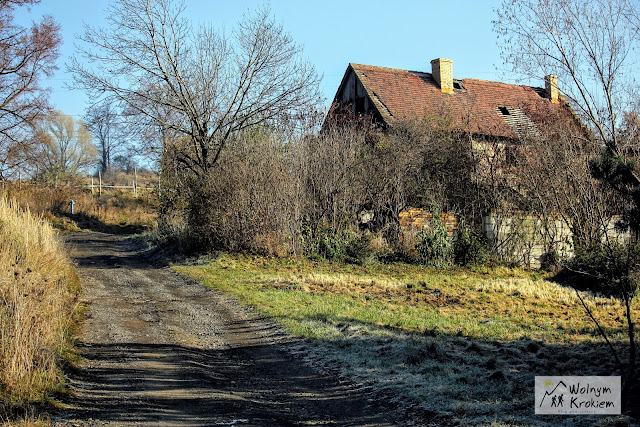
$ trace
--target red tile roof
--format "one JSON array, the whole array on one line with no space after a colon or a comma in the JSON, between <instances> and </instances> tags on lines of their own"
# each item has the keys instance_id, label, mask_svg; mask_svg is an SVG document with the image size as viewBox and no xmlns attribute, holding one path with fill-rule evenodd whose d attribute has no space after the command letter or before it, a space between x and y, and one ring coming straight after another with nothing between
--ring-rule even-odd
<instances>
[{"instance_id":1,"label":"red tile roof","mask_svg":"<svg viewBox=\"0 0 640 427\"><path fill-rule=\"evenodd\" d=\"M526 117L521 110L533 107L537 109L559 108L564 103L555 104L544 98L544 89L475 79L454 80L462 87L456 89L454 94L443 94L430 73L419 72L357 64L350 64L383 118L388 124L392 124L393 120L420 117L441 117L445 115L451 118L456 128L473 133L511 138L515 137L513 120L502 115L498 107L502 107L520 112L513 117Z\"/></svg>"}]
</instances>

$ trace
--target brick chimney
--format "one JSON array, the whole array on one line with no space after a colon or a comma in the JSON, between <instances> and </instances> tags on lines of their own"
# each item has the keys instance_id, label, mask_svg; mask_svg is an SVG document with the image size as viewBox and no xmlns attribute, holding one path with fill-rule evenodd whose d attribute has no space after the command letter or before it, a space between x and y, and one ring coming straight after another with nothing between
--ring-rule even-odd
<instances>
[{"instance_id":1,"label":"brick chimney","mask_svg":"<svg viewBox=\"0 0 640 427\"><path fill-rule=\"evenodd\" d=\"M552 102L557 103L559 98L558 85L558 76L551 74L546 76L545 77L545 87L546 97Z\"/></svg>"},{"instance_id":2,"label":"brick chimney","mask_svg":"<svg viewBox=\"0 0 640 427\"><path fill-rule=\"evenodd\" d=\"M431 61L432 71L432 75L438 85L443 93L454 93L453 82L452 60L445 58L438 58Z\"/></svg>"}]
</instances>

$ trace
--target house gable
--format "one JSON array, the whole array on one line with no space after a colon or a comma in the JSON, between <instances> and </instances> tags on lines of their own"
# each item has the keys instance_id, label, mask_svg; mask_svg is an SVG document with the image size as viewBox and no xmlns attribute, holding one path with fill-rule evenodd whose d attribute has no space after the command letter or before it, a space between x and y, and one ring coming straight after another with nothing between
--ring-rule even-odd
<instances>
[{"instance_id":1,"label":"house gable","mask_svg":"<svg viewBox=\"0 0 640 427\"><path fill-rule=\"evenodd\" d=\"M362 77L365 77L360 73L350 63L335 96L330 115L345 115L349 114L355 117L370 117L379 124L386 124L390 122L391 117L388 111L377 99L376 95L369 90L363 83ZM334 109L339 107L339 112Z\"/></svg>"}]
</instances>

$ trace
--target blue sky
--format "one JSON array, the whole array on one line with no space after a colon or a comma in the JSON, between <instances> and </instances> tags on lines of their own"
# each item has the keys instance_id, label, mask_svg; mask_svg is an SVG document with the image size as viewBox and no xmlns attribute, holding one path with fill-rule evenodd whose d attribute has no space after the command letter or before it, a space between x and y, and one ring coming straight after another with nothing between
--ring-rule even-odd
<instances>
[{"instance_id":1,"label":"blue sky","mask_svg":"<svg viewBox=\"0 0 640 427\"><path fill-rule=\"evenodd\" d=\"M349 62L430 72L430 60L439 57L453 58L454 77L516 82L503 69L491 23L495 16L494 9L500 5L500 0L459 0L455 2L430 1L330 0L315 1L271 0L272 15L281 22L297 43L303 46L305 56L315 65L318 72L324 76L321 89L328 101L332 100ZM59 61L60 69L52 79L45 83L53 89L51 103L65 113L80 117L84 114L87 98L81 91L71 91L63 86L72 79L64 70L64 64L74 52L74 37L82 31L83 22L93 26L104 26L107 0L42 0L41 4L32 8L29 14L25 9L18 12L16 19L25 25L45 14L51 14L62 26L64 43ZM255 8L266 3L255 0L220 1L216 0L186 0L187 15L196 22L209 23L230 30L247 10ZM541 86L543 82L523 82Z\"/></svg>"}]
</instances>

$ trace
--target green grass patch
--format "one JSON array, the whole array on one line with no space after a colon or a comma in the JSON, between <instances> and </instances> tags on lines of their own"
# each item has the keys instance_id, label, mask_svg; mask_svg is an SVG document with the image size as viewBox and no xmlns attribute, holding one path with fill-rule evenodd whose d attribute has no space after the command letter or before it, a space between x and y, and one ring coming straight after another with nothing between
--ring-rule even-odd
<instances>
[{"instance_id":1,"label":"green grass patch","mask_svg":"<svg viewBox=\"0 0 640 427\"><path fill-rule=\"evenodd\" d=\"M223 254L214 259L202 259L195 265L173 267L179 272L197 279L212 288L231 296L284 326L294 335L307 338L291 350L322 368L341 372L356 382L374 388L380 396L417 414L424 413L437 425L626 425L627 418L548 416L534 416L534 375L615 375L615 366L603 341L581 307L574 291L547 281L543 274L517 269L497 268L436 270L408 264L345 265L301 259L280 259ZM588 297L588 303L619 346L626 341L622 306L613 299ZM633 310L636 319L639 311L637 301Z\"/></svg>"},{"instance_id":2,"label":"green grass patch","mask_svg":"<svg viewBox=\"0 0 640 427\"><path fill-rule=\"evenodd\" d=\"M458 336L505 342L526 339L555 343L572 343L600 340L597 331L579 303L574 291L546 280L544 276L518 269L509 269L470 271L465 269L435 270L418 266L402 264L354 266L312 261L247 257L224 254L214 260L203 262L198 265L174 267L177 271L200 280L208 286L234 296L269 317L286 324L295 335L314 338L327 338L327 325L361 324L371 328L393 329L404 332ZM622 306L612 298L588 298L592 308L614 340L625 340L625 325ZM325 328L309 328L307 323L321 321ZM635 305L636 319L639 310Z\"/></svg>"}]
</instances>

